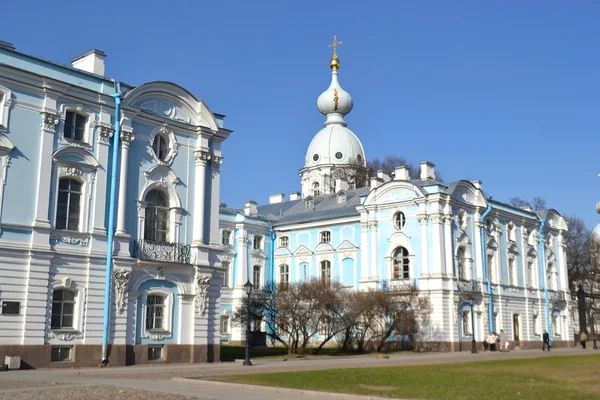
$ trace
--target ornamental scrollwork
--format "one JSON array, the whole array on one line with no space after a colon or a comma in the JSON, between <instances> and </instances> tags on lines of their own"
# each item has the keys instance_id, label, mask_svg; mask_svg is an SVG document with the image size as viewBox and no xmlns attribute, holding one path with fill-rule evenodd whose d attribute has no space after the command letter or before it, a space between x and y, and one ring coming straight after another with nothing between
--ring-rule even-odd
<instances>
[{"instance_id":1,"label":"ornamental scrollwork","mask_svg":"<svg viewBox=\"0 0 600 400\"><path fill-rule=\"evenodd\" d=\"M59 243L63 243L72 245L76 245L87 246L88 244L88 239L87 237L83 238L79 238L68 236L63 236L56 234L52 234L49 239L51 245L55 245Z\"/></svg>"},{"instance_id":2,"label":"ornamental scrollwork","mask_svg":"<svg viewBox=\"0 0 600 400\"><path fill-rule=\"evenodd\" d=\"M97 139L98 143L107 144L109 144L110 140L111 139L113 135L113 131L112 127L108 126L100 126L98 132L98 137Z\"/></svg>"},{"instance_id":3,"label":"ornamental scrollwork","mask_svg":"<svg viewBox=\"0 0 600 400\"><path fill-rule=\"evenodd\" d=\"M429 215L425 213L419 213L421 214L417 214L417 218L421 224L427 224L427 223L429 219Z\"/></svg>"},{"instance_id":4,"label":"ornamental scrollwork","mask_svg":"<svg viewBox=\"0 0 600 400\"><path fill-rule=\"evenodd\" d=\"M206 275L197 276L195 280L196 288L196 292L197 296L196 299L199 315L203 317L205 310L206 306L206 302L208 291L210 284L210 276Z\"/></svg>"},{"instance_id":5,"label":"ornamental scrollwork","mask_svg":"<svg viewBox=\"0 0 600 400\"><path fill-rule=\"evenodd\" d=\"M129 148L131 144L135 139L135 135L133 132L123 131L122 131L120 135L121 142L123 147L128 148Z\"/></svg>"},{"instance_id":6,"label":"ornamental scrollwork","mask_svg":"<svg viewBox=\"0 0 600 400\"><path fill-rule=\"evenodd\" d=\"M124 269L114 272L115 298L116 308L117 314L122 314L124 307L124 302L125 294L130 277L130 272Z\"/></svg>"},{"instance_id":7,"label":"ornamental scrollwork","mask_svg":"<svg viewBox=\"0 0 600 400\"><path fill-rule=\"evenodd\" d=\"M198 150L194 152L194 155L196 166L205 165L211 160L212 156L208 151L200 150Z\"/></svg>"},{"instance_id":8,"label":"ornamental scrollwork","mask_svg":"<svg viewBox=\"0 0 600 400\"><path fill-rule=\"evenodd\" d=\"M46 112L42 112L42 125L44 130L53 131L55 131L56 126L59 122L61 118L57 115L50 113Z\"/></svg>"},{"instance_id":9,"label":"ornamental scrollwork","mask_svg":"<svg viewBox=\"0 0 600 400\"><path fill-rule=\"evenodd\" d=\"M83 171L79 168L74 166L66 166L68 167L63 167L61 170L61 175L64 176L69 176L81 179L83 175Z\"/></svg>"}]
</instances>

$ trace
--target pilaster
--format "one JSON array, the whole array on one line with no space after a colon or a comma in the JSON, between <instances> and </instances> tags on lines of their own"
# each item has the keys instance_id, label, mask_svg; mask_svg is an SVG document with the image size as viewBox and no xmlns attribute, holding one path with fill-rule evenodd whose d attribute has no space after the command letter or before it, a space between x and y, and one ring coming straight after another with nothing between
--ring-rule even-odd
<instances>
[{"instance_id":1,"label":"pilaster","mask_svg":"<svg viewBox=\"0 0 600 400\"><path fill-rule=\"evenodd\" d=\"M56 111L56 100L46 97L44 110L41 114L42 121L41 128L41 134L38 175L37 184L37 196L35 214L33 223L34 227L50 228L49 213L50 190L52 165L52 158L55 130L60 118Z\"/></svg>"},{"instance_id":2,"label":"pilaster","mask_svg":"<svg viewBox=\"0 0 600 400\"><path fill-rule=\"evenodd\" d=\"M425 276L430 276L430 269L428 253L428 228L429 216L424 212L420 212L417 216L421 226L421 257L422 263L421 270L421 274Z\"/></svg>"},{"instance_id":3,"label":"pilaster","mask_svg":"<svg viewBox=\"0 0 600 400\"><path fill-rule=\"evenodd\" d=\"M451 227L453 216L451 212L451 208L447 205L443 219L444 221L444 243L445 263L442 273L447 276L451 276L453 272L453 241ZM471 271L473 271L473 266L471 263Z\"/></svg>"},{"instance_id":4,"label":"pilaster","mask_svg":"<svg viewBox=\"0 0 600 400\"><path fill-rule=\"evenodd\" d=\"M219 231L219 216L220 194L220 170L223 160L219 147L220 143L213 143L213 153L211 159L211 193L210 200L211 198L210 211L210 230L209 243L217 246L220 242Z\"/></svg>"},{"instance_id":5,"label":"pilaster","mask_svg":"<svg viewBox=\"0 0 600 400\"><path fill-rule=\"evenodd\" d=\"M432 222L432 232L433 252L432 277L440 277L445 269L445 260L443 256L443 245L442 247L443 235L442 227L443 219L443 213L432 213L430 215Z\"/></svg>"},{"instance_id":6,"label":"pilaster","mask_svg":"<svg viewBox=\"0 0 600 400\"><path fill-rule=\"evenodd\" d=\"M121 152L121 156L119 176L119 190L118 205L117 222L116 235L123 236L127 235L125 226L126 222L127 196L128 159L129 150L132 142L135 140L135 135L131 128L124 127L120 134Z\"/></svg>"},{"instance_id":7,"label":"pilaster","mask_svg":"<svg viewBox=\"0 0 600 400\"><path fill-rule=\"evenodd\" d=\"M363 280L368 279L369 275L369 247L368 224L366 221L360 223L361 233L361 254L360 279Z\"/></svg>"},{"instance_id":8,"label":"pilaster","mask_svg":"<svg viewBox=\"0 0 600 400\"><path fill-rule=\"evenodd\" d=\"M54 254L49 252L31 252L27 273L26 289L25 298L23 302L24 314L23 318L22 345L38 345L45 344L46 326L47 321L46 314L48 306L49 290L49 277L50 265Z\"/></svg>"},{"instance_id":9,"label":"pilaster","mask_svg":"<svg viewBox=\"0 0 600 400\"><path fill-rule=\"evenodd\" d=\"M370 255L369 274L369 278L375 280L379 279L378 269L377 238L377 230L378 222L375 220L369 222L370 234Z\"/></svg>"},{"instance_id":10,"label":"pilaster","mask_svg":"<svg viewBox=\"0 0 600 400\"><path fill-rule=\"evenodd\" d=\"M207 151L203 150L196 150L194 154L196 168L195 169L194 205L193 226L193 243L194 245L206 243L205 236L205 211L206 181L206 167L211 158L211 154Z\"/></svg>"},{"instance_id":11,"label":"pilaster","mask_svg":"<svg viewBox=\"0 0 600 400\"><path fill-rule=\"evenodd\" d=\"M93 232L95 234L106 234L107 231L105 226L106 206L107 178L107 168L97 168L96 173L96 178L94 200L94 214L92 226ZM110 139L113 137L113 128L109 124L105 125L101 123L97 129L97 160L101 166L107 166L109 158Z\"/></svg>"}]
</instances>

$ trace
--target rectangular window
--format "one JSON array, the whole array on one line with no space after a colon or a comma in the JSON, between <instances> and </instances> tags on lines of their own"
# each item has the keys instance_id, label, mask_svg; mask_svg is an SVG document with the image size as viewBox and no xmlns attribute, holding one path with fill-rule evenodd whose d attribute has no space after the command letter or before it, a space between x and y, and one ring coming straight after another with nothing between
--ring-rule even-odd
<instances>
[{"instance_id":1,"label":"rectangular window","mask_svg":"<svg viewBox=\"0 0 600 400\"><path fill-rule=\"evenodd\" d=\"M75 298L75 291L64 289L58 289L53 291L51 322L51 329L60 329L65 328L72 329L74 320Z\"/></svg>"},{"instance_id":2,"label":"rectangular window","mask_svg":"<svg viewBox=\"0 0 600 400\"><path fill-rule=\"evenodd\" d=\"M163 323L164 321L164 297L159 295L148 295L146 301L146 330L159 330L164 329Z\"/></svg>"},{"instance_id":3,"label":"rectangular window","mask_svg":"<svg viewBox=\"0 0 600 400\"><path fill-rule=\"evenodd\" d=\"M63 178L59 180L59 184L56 214L56 229L78 231L79 229L81 191L82 187L81 183L75 180Z\"/></svg>"},{"instance_id":4,"label":"rectangular window","mask_svg":"<svg viewBox=\"0 0 600 400\"><path fill-rule=\"evenodd\" d=\"M472 335L471 328L471 320L470 311L468 310L463 310L462 313L462 317L463 321L462 322L463 330L463 334L468 336Z\"/></svg>"},{"instance_id":5,"label":"rectangular window","mask_svg":"<svg viewBox=\"0 0 600 400\"><path fill-rule=\"evenodd\" d=\"M282 247L287 248L289 245L289 237L285 236L280 238L280 247Z\"/></svg>"},{"instance_id":6,"label":"rectangular window","mask_svg":"<svg viewBox=\"0 0 600 400\"><path fill-rule=\"evenodd\" d=\"M220 330L221 334L229 334L229 316L221 316L220 319Z\"/></svg>"},{"instance_id":7,"label":"rectangular window","mask_svg":"<svg viewBox=\"0 0 600 400\"><path fill-rule=\"evenodd\" d=\"M84 134L86 121L86 117L77 113L73 111L67 111L66 113L64 131L64 137L70 139L78 141L83 141Z\"/></svg>"},{"instance_id":8,"label":"rectangular window","mask_svg":"<svg viewBox=\"0 0 600 400\"><path fill-rule=\"evenodd\" d=\"M324 231L320 233L320 242L323 243L330 243L331 239L331 233L328 231Z\"/></svg>"},{"instance_id":9,"label":"rectangular window","mask_svg":"<svg viewBox=\"0 0 600 400\"><path fill-rule=\"evenodd\" d=\"M224 245L230 245L230 241L231 231L227 230L223 230L222 233L222 238L221 243Z\"/></svg>"},{"instance_id":10,"label":"rectangular window","mask_svg":"<svg viewBox=\"0 0 600 400\"><path fill-rule=\"evenodd\" d=\"M255 236L254 240L253 247L255 250L259 250L261 249L262 241L262 236Z\"/></svg>"},{"instance_id":11,"label":"rectangular window","mask_svg":"<svg viewBox=\"0 0 600 400\"><path fill-rule=\"evenodd\" d=\"M69 361L71 360L72 346L52 346L51 349L51 362Z\"/></svg>"},{"instance_id":12,"label":"rectangular window","mask_svg":"<svg viewBox=\"0 0 600 400\"><path fill-rule=\"evenodd\" d=\"M287 285L289 282L289 266L284 264L280 266L280 284Z\"/></svg>"},{"instance_id":13,"label":"rectangular window","mask_svg":"<svg viewBox=\"0 0 600 400\"><path fill-rule=\"evenodd\" d=\"M162 360L162 354L163 346L149 346L148 349L148 361Z\"/></svg>"},{"instance_id":14,"label":"rectangular window","mask_svg":"<svg viewBox=\"0 0 600 400\"><path fill-rule=\"evenodd\" d=\"M229 269L230 263L228 262L222 262L223 272L223 278L222 287L229 288L230 286L229 278L230 279L229 273Z\"/></svg>"},{"instance_id":15,"label":"rectangular window","mask_svg":"<svg viewBox=\"0 0 600 400\"><path fill-rule=\"evenodd\" d=\"M321 262L321 280L322 280L328 283L331 281L331 265L330 261L326 260L325 260Z\"/></svg>"},{"instance_id":16,"label":"rectangular window","mask_svg":"<svg viewBox=\"0 0 600 400\"><path fill-rule=\"evenodd\" d=\"M261 283L261 267L259 266L254 266L253 271L253 286L254 284L253 290L257 290L260 289Z\"/></svg>"}]
</instances>

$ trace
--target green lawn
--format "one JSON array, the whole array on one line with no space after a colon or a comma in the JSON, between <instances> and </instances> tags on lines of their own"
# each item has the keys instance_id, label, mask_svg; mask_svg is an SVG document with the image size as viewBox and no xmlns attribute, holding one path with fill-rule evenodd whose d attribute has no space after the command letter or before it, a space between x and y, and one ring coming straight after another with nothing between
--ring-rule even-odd
<instances>
[{"instance_id":1,"label":"green lawn","mask_svg":"<svg viewBox=\"0 0 600 400\"><path fill-rule=\"evenodd\" d=\"M588 356L548 357L533 359L507 360L450 364L371 368L343 369L289 372L225 377L227 381L282 387L375 395L383 397L399 398L481 400L491 399L496 400L518 399L529 400L538 399L542 400L600 399L600 385L598 371L600 364L600 354Z\"/></svg>"}]
</instances>

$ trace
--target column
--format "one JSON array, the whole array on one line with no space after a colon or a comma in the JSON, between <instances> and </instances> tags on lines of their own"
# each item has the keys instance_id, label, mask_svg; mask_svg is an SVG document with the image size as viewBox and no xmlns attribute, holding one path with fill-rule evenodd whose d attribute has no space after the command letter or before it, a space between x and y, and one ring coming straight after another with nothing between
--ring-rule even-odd
<instances>
[{"instance_id":1,"label":"column","mask_svg":"<svg viewBox=\"0 0 600 400\"><path fill-rule=\"evenodd\" d=\"M443 252L442 241L442 227L443 213L434 213L430 215L432 221L432 225L433 235L432 239L433 245L433 261L432 265L431 272L432 277L440 277L444 268L445 261L442 256Z\"/></svg>"},{"instance_id":2,"label":"column","mask_svg":"<svg viewBox=\"0 0 600 400\"><path fill-rule=\"evenodd\" d=\"M364 280L368 279L369 273L369 253L368 228L368 224L366 221L360 223L361 231L361 245L360 243L361 251L361 268L360 279Z\"/></svg>"},{"instance_id":3,"label":"column","mask_svg":"<svg viewBox=\"0 0 600 400\"><path fill-rule=\"evenodd\" d=\"M442 269L442 274L447 275L452 275L453 257L453 244L451 226L453 216L451 210L449 206L447 206L445 211L444 218L444 240L445 264L445 268ZM474 268L471 261L471 272ZM475 274L473 274L473 279L475 278Z\"/></svg>"},{"instance_id":4,"label":"column","mask_svg":"<svg viewBox=\"0 0 600 400\"><path fill-rule=\"evenodd\" d=\"M33 226L50 228L49 214L48 216L50 197L51 174L53 162L52 157L55 133L56 127L60 120L59 116L56 112L56 100L46 97L45 101L44 110L41 114L42 120L42 125L39 160L39 173L37 183L37 196Z\"/></svg>"},{"instance_id":5,"label":"column","mask_svg":"<svg viewBox=\"0 0 600 400\"><path fill-rule=\"evenodd\" d=\"M202 150L198 150L194 152L195 164L196 164L195 177L194 200L193 239L193 245L205 243L204 233L205 217L206 166L211 157L210 152Z\"/></svg>"},{"instance_id":6,"label":"column","mask_svg":"<svg viewBox=\"0 0 600 400\"><path fill-rule=\"evenodd\" d=\"M113 130L111 124L101 124L98 126L97 137L97 159L102 168L97 168L96 172L94 194L93 218L92 229L94 234L106 234L105 220L106 212L107 173L107 168L109 157L110 140L113 135Z\"/></svg>"},{"instance_id":7,"label":"column","mask_svg":"<svg viewBox=\"0 0 600 400\"><path fill-rule=\"evenodd\" d=\"M421 225L421 275L429 276L430 274L429 262L428 251L428 226L429 216L424 212L423 212L416 215Z\"/></svg>"},{"instance_id":8,"label":"column","mask_svg":"<svg viewBox=\"0 0 600 400\"><path fill-rule=\"evenodd\" d=\"M237 277L236 282L238 283L237 287L242 287L249 280L248 267L248 236L246 230L239 227L237 241L238 245L236 250L237 256Z\"/></svg>"},{"instance_id":9,"label":"column","mask_svg":"<svg viewBox=\"0 0 600 400\"><path fill-rule=\"evenodd\" d=\"M209 206L210 208L210 234L208 239L209 243L217 245L220 243L219 230L219 216L220 194L220 170L223 159L220 150L220 143L216 142L213 142L213 153L211 156L211 197L210 195L211 202Z\"/></svg>"},{"instance_id":10,"label":"column","mask_svg":"<svg viewBox=\"0 0 600 400\"><path fill-rule=\"evenodd\" d=\"M377 247L377 221L375 220L370 222L369 221L370 233L370 243L371 247L370 252L370 257L371 261L369 267L369 278L376 280L378 279L378 270Z\"/></svg>"},{"instance_id":11,"label":"column","mask_svg":"<svg viewBox=\"0 0 600 400\"><path fill-rule=\"evenodd\" d=\"M125 226L126 222L127 192L128 157L129 149L132 142L135 138L135 135L132 130L126 130L125 126L120 134L121 144L121 159L120 164L118 210L116 235L127 235Z\"/></svg>"}]
</instances>

